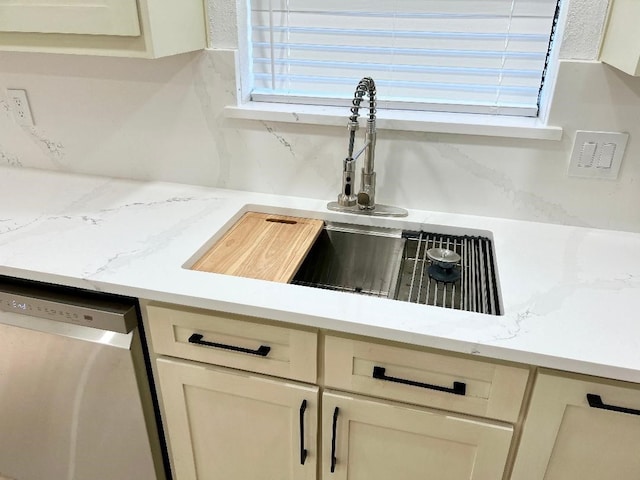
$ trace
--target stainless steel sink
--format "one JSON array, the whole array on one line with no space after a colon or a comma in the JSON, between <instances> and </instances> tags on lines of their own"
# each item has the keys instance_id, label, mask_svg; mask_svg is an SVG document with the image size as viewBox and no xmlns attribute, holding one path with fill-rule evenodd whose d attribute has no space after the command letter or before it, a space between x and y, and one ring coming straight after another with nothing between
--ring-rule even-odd
<instances>
[{"instance_id":1,"label":"stainless steel sink","mask_svg":"<svg viewBox=\"0 0 640 480\"><path fill-rule=\"evenodd\" d=\"M401 264L405 241L400 230L373 228L334 223L326 225L294 278L293 283L303 285L390 298L395 298L397 288L398 274Z\"/></svg>"},{"instance_id":2,"label":"stainless steel sink","mask_svg":"<svg viewBox=\"0 0 640 480\"><path fill-rule=\"evenodd\" d=\"M496 315L501 315L500 298L492 241L486 236L454 235L386 229L339 224L327 224L304 261L292 283L314 287L389 298L397 300ZM434 274L438 267L428 253L431 248L455 252L454 258L459 259L458 263L439 276Z\"/></svg>"}]
</instances>

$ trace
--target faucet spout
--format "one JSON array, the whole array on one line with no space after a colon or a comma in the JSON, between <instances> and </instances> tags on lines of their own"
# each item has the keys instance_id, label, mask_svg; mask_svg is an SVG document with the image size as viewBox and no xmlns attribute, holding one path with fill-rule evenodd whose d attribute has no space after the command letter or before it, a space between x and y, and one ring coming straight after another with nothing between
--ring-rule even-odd
<instances>
[{"instance_id":1,"label":"faucet spout","mask_svg":"<svg viewBox=\"0 0 640 480\"><path fill-rule=\"evenodd\" d=\"M332 210L353 212L352 210L356 208L362 213L373 215L396 216L407 216L407 210L383 206L377 210L375 201L376 187L376 174L374 166L376 139L376 109L377 103L375 81L370 77L364 77L359 82L354 93L348 125L349 136L348 153L343 165L342 188L337 202L330 202L328 208ZM369 107L368 118L366 123L365 142L364 146L354 157L355 135L359 127L358 119L360 114L361 103L366 94L368 98ZM361 173L361 187L356 196L354 186L355 165L357 158L364 152L365 156Z\"/></svg>"},{"instance_id":2,"label":"faucet spout","mask_svg":"<svg viewBox=\"0 0 640 480\"><path fill-rule=\"evenodd\" d=\"M349 121L349 141L348 158L354 158L353 154L355 139L355 133L358 128L358 119L362 102L365 95L367 95L369 102L369 111L365 136L365 145L363 149L365 153L364 165L361 172L361 187L357 197L357 204L360 209L375 209L375 172L374 168L376 133L376 107L377 103L376 94L376 86L374 80L370 77L364 77L358 84L354 93ZM359 156L360 152L355 158Z\"/></svg>"}]
</instances>

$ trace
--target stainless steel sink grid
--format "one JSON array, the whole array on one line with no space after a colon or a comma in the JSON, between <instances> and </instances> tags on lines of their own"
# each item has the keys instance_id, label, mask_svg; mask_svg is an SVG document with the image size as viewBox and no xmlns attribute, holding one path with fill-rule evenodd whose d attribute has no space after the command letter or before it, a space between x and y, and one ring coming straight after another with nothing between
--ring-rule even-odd
<instances>
[{"instance_id":1,"label":"stainless steel sink grid","mask_svg":"<svg viewBox=\"0 0 640 480\"><path fill-rule=\"evenodd\" d=\"M406 239L396 300L398 300L495 315L500 315L499 295L491 240L485 237L445 235L421 232L405 232L403 235ZM437 281L430 277L427 272L430 263L426 252L431 248L445 248L459 254L461 258L459 267L461 275L459 279L452 283L448 283Z\"/></svg>"},{"instance_id":2,"label":"stainless steel sink grid","mask_svg":"<svg viewBox=\"0 0 640 480\"><path fill-rule=\"evenodd\" d=\"M496 315L500 314L499 294L491 240L485 237L471 236L458 236L338 224L328 224L321 233L293 280L294 284L381 297L403 301ZM426 254L430 248L446 248L460 255L460 263L453 268L460 270L460 278L454 282L447 283L431 278L428 273L431 262Z\"/></svg>"}]
</instances>

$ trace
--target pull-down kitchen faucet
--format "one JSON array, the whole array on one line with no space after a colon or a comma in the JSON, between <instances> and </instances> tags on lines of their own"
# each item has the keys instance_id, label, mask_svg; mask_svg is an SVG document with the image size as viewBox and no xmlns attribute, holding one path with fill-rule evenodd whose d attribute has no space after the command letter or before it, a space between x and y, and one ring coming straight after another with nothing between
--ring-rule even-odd
<instances>
[{"instance_id":1,"label":"pull-down kitchen faucet","mask_svg":"<svg viewBox=\"0 0 640 480\"><path fill-rule=\"evenodd\" d=\"M376 139L376 88L374 80L370 77L364 77L358 84L355 91L348 124L349 138L348 154L343 163L342 188L337 202L331 202L326 206L331 210L381 216L407 216L407 211L400 208L381 205L376 205L375 201L376 181L376 174L374 168L374 163ZM366 94L368 96L369 104L369 112L366 126L365 143L361 150L354 155L355 133L359 128L358 120L361 102ZM361 183L360 190L356 196L354 191L356 161L362 153L365 153L364 165L361 171Z\"/></svg>"}]
</instances>

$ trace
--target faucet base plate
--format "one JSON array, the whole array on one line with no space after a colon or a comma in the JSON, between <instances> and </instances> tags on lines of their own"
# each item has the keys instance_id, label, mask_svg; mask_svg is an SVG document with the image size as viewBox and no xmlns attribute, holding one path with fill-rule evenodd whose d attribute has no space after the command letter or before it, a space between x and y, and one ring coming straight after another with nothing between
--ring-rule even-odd
<instances>
[{"instance_id":1,"label":"faucet base plate","mask_svg":"<svg viewBox=\"0 0 640 480\"><path fill-rule=\"evenodd\" d=\"M327 204L329 210L360 215L369 216L399 217L404 217L408 215L408 211L402 208L392 206L376 204L374 209L361 209L358 205L350 206L343 206L334 201Z\"/></svg>"}]
</instances>

